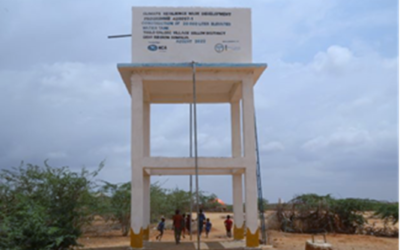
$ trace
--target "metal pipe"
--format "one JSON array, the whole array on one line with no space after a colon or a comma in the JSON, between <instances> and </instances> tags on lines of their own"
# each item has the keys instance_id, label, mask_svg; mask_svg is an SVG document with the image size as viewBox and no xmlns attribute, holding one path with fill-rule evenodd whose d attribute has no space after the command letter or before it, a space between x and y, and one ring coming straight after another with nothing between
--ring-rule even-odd
<instances>
[{"instance_id":1,"label":"metal pipe","mask_svg":"<svg viewBox=\"0 0 400 250\"><path fill-rule=\"evenodd\" d=\"M191 220L192 222L193 204L193 196L192 198L193 190L193 179L191 174L190 177L190 223L189 232L190 236L190 240L192 240L192 225ZM193 148L192 150L193 144L193 137L192 133L193 125L193 119L192 108L192 104L191 102L189 106L190 108L190 113L189 111L190 121L190 140L189 138L190 146L190 152L189 154L191 159L193 156Z\"/></svg>"},{"instance_id":2,"label":"metal pipe","mask_svg":"<svg viewBox=\"0 0 400 250\"><path fill-rule=\"evenodd\" d=\"M119 38L130 37L133 35L129 34L125 34L121 35L114 35L108 36L108 39Z\"/></svg>"},{"instance_id":3,"label":"metal pipe","mask_svg":"<svg viewBox=\"0 0 400 250\"><path fill-rule=\"evenodd\" d=\"M194 60L192 63L193 84L193 110L194 118L193 116L194 130L194 150L195 170L196 190L196 198L197 218L197 222L198 220L197 227L197 249L200 250L200 235L199 228L200 222L199 211L199 190L198 169L198 158L197 137L197 113L196 106L197 102L196 95L196 68Z\"/></svg>"}]
</instances>

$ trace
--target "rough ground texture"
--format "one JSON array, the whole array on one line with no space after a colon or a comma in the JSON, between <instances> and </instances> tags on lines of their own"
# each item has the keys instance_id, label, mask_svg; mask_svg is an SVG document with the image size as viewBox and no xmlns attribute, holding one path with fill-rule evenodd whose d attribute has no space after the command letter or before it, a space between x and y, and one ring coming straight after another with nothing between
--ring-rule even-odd
<instances>
[{"instance_id":1,"label":"rough ground texture","mask_svg":"<svg viewBox=\"0 0 400 250\"><path fill-rule=\"evenodd\" d=\"M332 246L334 250L394 250L399 249L399 242L398 238L389 238L361 235L327 234L327 240ZM121 237L121 231L106 225L101 221L97 221L94 227L102 228L101 232L89 232L82 237L79 242L87 249L116 250L122 249L126 250L129 245L129 236L125 237ZM280 232L279 230L268 230L269 242L276 250L304 250L306 241L311 239L311 235L305 234L296 234ZM209 249L221 249L218 241L228 242L232 240L226 238L223 222L226 213L206 213L206 216L209 217L213 225L209 238L202 237L202 241L204 241ZM162 242L167 243L159 249L193 249L193 244L189 244L189 236L182 240L183 244L177 248L173 242L173 230L166 230L163 237ZM155 237L158 233L155 229L155 225L151 230L150 241L155 241ZM317 239L322 241L322 235ZM192 241L196 240L195 234Z\"/></svg>"}]
</instances>

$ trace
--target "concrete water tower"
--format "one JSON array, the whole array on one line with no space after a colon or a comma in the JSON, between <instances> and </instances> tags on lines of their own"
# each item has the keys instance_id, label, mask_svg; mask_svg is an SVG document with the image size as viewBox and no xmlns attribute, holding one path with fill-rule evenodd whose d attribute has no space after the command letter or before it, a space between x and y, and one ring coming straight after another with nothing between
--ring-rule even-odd
<instances>
[{"instance_id":1,"label":"concrete water tower","mask_svg":"<svg viewBox=\"0 0 400 250\"><path fill-rule=\"evenodd\" d=\"M132 190L131 199L131 248L143 248L143 240L149 240L150 208L150 179L152 175L196 175L195 166L199 175L231 175L233 186L234 239L243 239L246 231L246 247L257 247L259 243L257 200L255 130L254 117L254 99L253 88L258 79L266 68L266 64L252 63L251 32L251 14L250 9L236 8L232 9L222 8L197 8L133 7L132 29L132 62L118 64L118 69L131 97L132 112L131 143ZM163 104L186 104L193 103L193 75L195 66L196 103L231 103L232 157L198 157L196 163L193 158L152 157L150 153L150 112L152 103ZM243 207L244 200L246 205L245 225ZM245 200L241 196L244 188ZM244 187L241 181L244 175Z\"/></svg>"}]
</instances>

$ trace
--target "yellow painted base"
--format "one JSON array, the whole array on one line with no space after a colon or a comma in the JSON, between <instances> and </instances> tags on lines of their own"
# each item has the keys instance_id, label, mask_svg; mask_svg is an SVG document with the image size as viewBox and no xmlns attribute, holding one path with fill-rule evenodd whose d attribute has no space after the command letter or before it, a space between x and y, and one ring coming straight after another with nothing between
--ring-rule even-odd
<instances>
[{"instance_id":1,"label":"yellow painted base","mask_svg":"<svg viewBox=\"0 0 400 250\"><path fill-rule=\"evenodd\" d=\"M144 229L143 232L143 239L144 241L148 241L149 239L149 226L146 226L148 227Z\"/></svg>"},{"instance_id":2,"label":"yellow painted base","mask_svg":"<svg viewBox=\"0 0 400 250\"><path fill-rule=\"evenodd\" d=\"M259 230L258 227L256 231L253 235L251 232L249 228L247 228L246 235L246 247L258 247L259 245Z\"/></svg>"},{"instance_id":3,"label":"yellow painted base","mask_svg":"<svg viewBox=\"0 0 400 250\"><path fill-rule=\"evenodd\" d=\"M234 225L233 236L234 236L234 240L240 240L244 239L244 222L241 227L236 227L236 225Z\"/></svg>"},{"instance_id":4,"label":"yellow painted base","mask_svg":"<svg viewBox=\"0 0 400 250\"><path fill-rule=\"evenodd\" d=\"M130 232L130 244L131 248L137 248L135 249L142 248L143 248L143 230L144 229L140 228L140 232L137 234L135 234L131 227Z\"/></svg>"}]
</instances>

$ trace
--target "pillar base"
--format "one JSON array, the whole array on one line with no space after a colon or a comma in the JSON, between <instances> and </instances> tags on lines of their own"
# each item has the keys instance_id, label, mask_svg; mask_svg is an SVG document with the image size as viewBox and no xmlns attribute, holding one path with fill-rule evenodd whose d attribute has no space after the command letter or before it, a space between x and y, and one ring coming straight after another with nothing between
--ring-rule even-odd
<instances>
[{"instance_id":1,"label":"pillar base","mask_svg":"<svg viewBox=\"0 0 400 250\"><path fill-rule=\"evenodd\" d=\"M246 235L246 247L252 248L259 247L259 229L258 227L254 234L252 234L249 228L247 228Z\"/></svg>"},{"instance_id":2,"label":"pillar base","mask_svg":"<svg viewBox=\"0 0 400 250\"><path fill-rule=\"evenodd\" d=\"M244 238L244 222L241 227L236 227L236 225L234 225L234 230L233 232L234 240L243 240Z\"/></svg>"},{"instance_id":3,"label":"pillar base","mask_svg":"<svg viewBox=\"0 0 400 250\"><path fill-rule=\"evenodd\" d=\"M149 226L146 227L148 228L143 229L143 239L144 241L148 241L150 238L150 234L149 236L150 231L149 230Z\"/></svg>"},{"instance_id":4,"label":"pillar base","mask_svg":"<svg viewBox=\"0 0 400 250\"><path fill-rule=\"evenodd\" d=\"M133 249L139 249L143 248L143 230L141 227L138 234L135 234L131 227L130 232L130 247Z\"/></svg>"}]
</instances>

